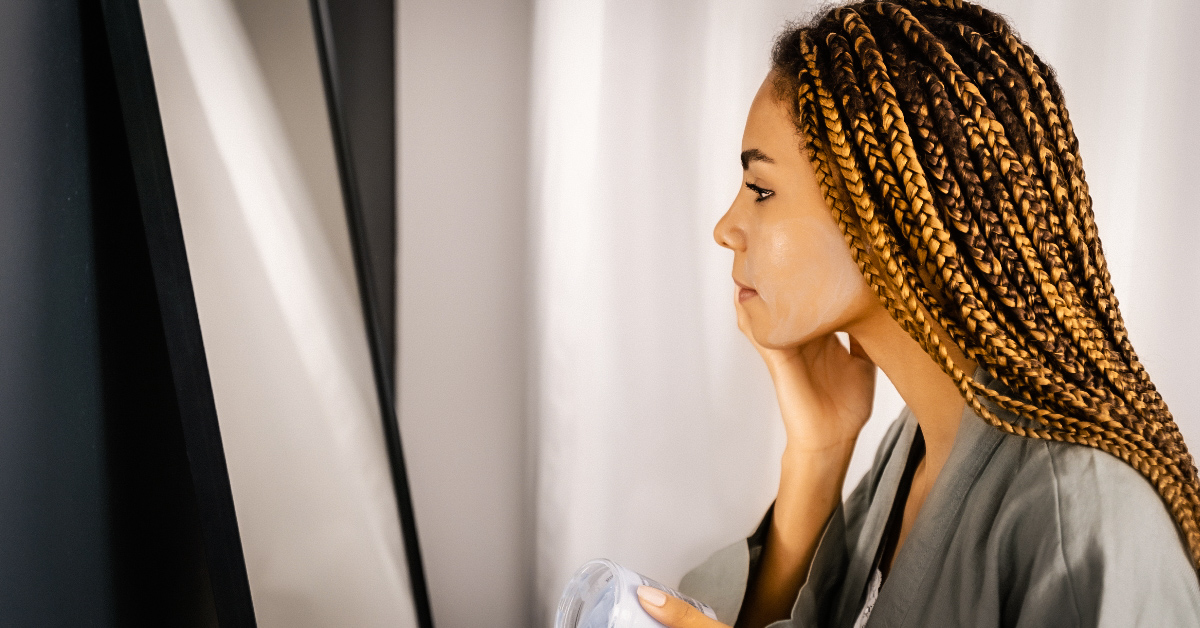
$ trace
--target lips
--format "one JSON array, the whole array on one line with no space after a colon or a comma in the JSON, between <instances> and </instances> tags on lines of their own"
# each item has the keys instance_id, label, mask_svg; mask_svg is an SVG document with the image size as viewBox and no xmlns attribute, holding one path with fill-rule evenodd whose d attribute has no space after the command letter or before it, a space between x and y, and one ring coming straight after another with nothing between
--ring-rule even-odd
<instances>
[{"instance_id":1,"label":"lips","mask_svg":"<svg viewBox=\"0 0 1200 628\"><path fill-rule=\"evenodd\" d=\"M734 278L734 282L739 288L737 296L739 302L742 302L755 296L757 296L757 291Z\"/></svg>"}]
</instances>

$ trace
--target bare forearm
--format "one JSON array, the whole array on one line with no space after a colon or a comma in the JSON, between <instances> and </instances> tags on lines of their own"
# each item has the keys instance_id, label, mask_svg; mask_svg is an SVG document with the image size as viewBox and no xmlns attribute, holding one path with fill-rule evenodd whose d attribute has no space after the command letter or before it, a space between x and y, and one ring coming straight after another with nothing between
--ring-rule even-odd
<instances>
[{"instance_id":1,"label":"bare forearm","mask_svg":"<svg viewBox=\"0 0 1200 628\"><path fill-rule=\"evenodd\" d=\"M793 449L786 450L782 463L780 485L768 534L757 574L751 574L752 585L737 624L737 628L759 628L789 615L799 589L803 585L821 536L830 517L840 501L842 485L853 447L851 442L818 450L797 451Z\"/></svg>"},{"instance_id":2,"label":"bare forearm","mask_svg":"<svg viewBox=\"0 0 1200 628\"><path fill-rule=\"evenodd\" d=\"M847 350L832 333L791 349L770 350L755 343L772 377L787 437L787 445L781 464L781 477L770 527L756 573L750 575L750 584L736 628L759 628L788 616L806 577L828 520L840 502L842 486L856 440L871 411L876 367L852 337Z\"/></svg>"}]
</instances>

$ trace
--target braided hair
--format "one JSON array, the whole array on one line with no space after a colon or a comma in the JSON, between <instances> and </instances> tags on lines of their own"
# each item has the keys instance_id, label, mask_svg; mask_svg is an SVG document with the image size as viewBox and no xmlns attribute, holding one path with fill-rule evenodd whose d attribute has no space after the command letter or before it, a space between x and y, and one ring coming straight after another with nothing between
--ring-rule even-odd
<instances>
[{"instance_id":1,"label":"braided hair","mask_svg":"<svg viewBox=\"0 0 1200 628\"><path fill-rule=\"evenodd\" d=\"M826 9L807 22L791 24L777 39L771 56L777 94L791 109L824 195L863 275L889 313L952 379L971 408L994 427L1022 436L1080 444L1108 452L1137 469L1156 487L1178 526L1195 568L1200 568L1200 490L1196 466L1169 411L1133 350L1120 314L1098 235L1076 138L1055 73L1016 33L1003 16L963 0L887 0L858 2ZM1002 393L978 382L952 360L935 325L963 352L1008 389ZM1022 420L1006 419L985 401Z\"/></svg>"}]
</instances>

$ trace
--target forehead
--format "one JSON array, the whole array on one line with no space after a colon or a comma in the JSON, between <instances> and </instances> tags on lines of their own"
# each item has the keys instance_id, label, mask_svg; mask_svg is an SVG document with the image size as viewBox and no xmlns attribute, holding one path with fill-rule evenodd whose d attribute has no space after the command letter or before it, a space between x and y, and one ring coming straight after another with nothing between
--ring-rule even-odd
<instances>
[{"instance_id":1,"label":"forehead","mask_svg":"<svg viewBox=\"0 0 1200 628\"><path fill-rule=\"evenodd\" d=\"M759 88L751 104L743 137L743 149L757 148L769 154L773 147L775 153L786 147L791 147L798 151L798 132L792 119L787 104L780 101L776 95L772 74L768 75ZM771 155L775 157L784 157L784 155Z\"/></svg>"}]
</instances>

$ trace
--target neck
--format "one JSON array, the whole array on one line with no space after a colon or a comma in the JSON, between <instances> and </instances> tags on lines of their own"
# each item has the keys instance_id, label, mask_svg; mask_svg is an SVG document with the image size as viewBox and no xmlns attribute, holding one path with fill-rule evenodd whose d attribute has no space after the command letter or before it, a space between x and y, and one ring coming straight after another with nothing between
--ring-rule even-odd
<instances>
[{"instance_id":1,"label":"neck","mask_svg":"<svg viewBox=\"0 0 1200 628\"><path fill-rule=\"evenodd\" d=\"M896 389L918 421L925 441L924 476L935 479L948 457L957 433L965 403L955 383L901 327L883 308L879 307L863 318L846 327L845 331L855 338L875 364L880 367ZM955 363L969 373L973 373L976 366L939 329L939 335Z\"/></svg>"}]
</instances>

